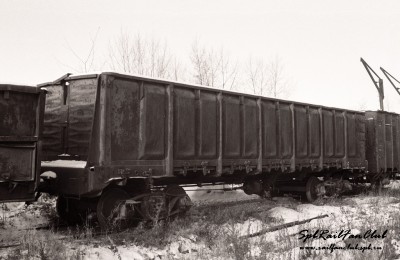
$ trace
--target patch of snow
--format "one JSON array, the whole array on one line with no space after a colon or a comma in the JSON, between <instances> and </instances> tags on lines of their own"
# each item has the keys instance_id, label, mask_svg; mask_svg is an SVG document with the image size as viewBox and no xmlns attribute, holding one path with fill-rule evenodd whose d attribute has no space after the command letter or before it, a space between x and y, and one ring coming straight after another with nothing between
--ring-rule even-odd
<instances>
[{"instance_id":1,"label":"patch of snow","mask_svg":"<svg viewBox=\"0 0 400 260\"><path fill-rule=\"evenodd\" d=\"M330 206L319 206L311 204L301 204L296 207L297 211L301 212L301 218L304 219L322 215L326 214L331 215L341 215L342 211L340 207Z\"/></svg>"},{"instance_id":2,"label":"patch of snow","mask_svg":"<svg viewBox=\"0 0 400 260\"><path fill-rule=\"evenodd\" d=\"M223 224L223 230L225 230L224 234L225 233L235 234L237 236L245 236L261 231L264 226L263 222L259 220L250 218L243 223L227 224Z\"/></svg>"},{"instance_id":3,"label":"patch of snow","mask_svg":"<svg viewBox=\"0 0 400 260\"><path fill-rule=\"evenodd\" d=\"M245 194L243 190L234 190L230 191L216 190L211 189L222 189L227 187L223 185L218 185L214 186L210 186L208 192L205 187L189 187L185 188L186 192L193 202L208 203L212 203L225 202L245 200L260 198L258 195L249 195Z\"/></svg>"},{"instance_id":4,"label":"patch of snow","mask_svg":"<svg viewBox=\"0 0 400 260\"><path fill-rule=\"evenodd\" d=\"M110 249L106 247L99 247L97 248L85 248L85 253L83 257L84 260L103 260L114 259L118 259L117 255Z\"/></svg>"},{"instance_id":5,"label":"patch of snow","mask_svg":"<svg viewBox=\"0 0 400 260\"><path fill-rule=\"evenodd\" d=\"M57 174L55 172L51 171L45 171L47 172L43 172L40 176L42 178L50 179L54 179L57 178Z\"/></svg>"},{"instance_id":6,"label":"patch of snow","mask_svg":"<svg viewBox=\"0 0 400 260\"><path fill-rule=\"evenodd\" d=\"M68 160L57 160L53 161L42 161L41 164L42 167L58 167L75 168L85 168L87 163L86 161Z\"/></svg>"},{"instance_id":7,"label":"patch of snow","mask_svg":"<svg viewBox=\"0 0 400 260\"><path fill-rule=\"evenodd\" d=\"M285 223L294 221L301 220L302 218L301 214L297 211L289 208L281 207L275 207L268 211L269 216L270 216L276 219L280 219L284 221Z\"/></svg>"},{"instance_id":8,"label":"patch of snow","mask_svg":"<svg viewBox=\"0 0 400 260\"><path fill-rule=\"evenodd\" d=\"M25 205L25 203L23 202L10 202L12 203L8 203L2 204L2 207L0 207L0 211L3 215L8 216L6 215L12 214L22 209Z\"/></svg>"},{"instance_id":9,"label":"patch of snow","mask_svg":"<svg viewBox=\"0 0 400 260\"><path fill-rule=\"evenodd\" d=\"M145 258L139 253L134 250L131 249L133 248L127 247L117 247L116 252L117 256L119 256L119 259L124 260L131 260L129 259L138 260L144 260Z\"/></svg>"},{"instance_id":10,"label":"patch of snow","mask_svg":"<svg viewBox=\"0 0 400 260\"><path fill-rule=\"evenodd\" d=\"M400 189L400 180L392 180L389 184L385 186L386 188L391 189L398 189L396 190Z\"/></svg>"}]
</instances>

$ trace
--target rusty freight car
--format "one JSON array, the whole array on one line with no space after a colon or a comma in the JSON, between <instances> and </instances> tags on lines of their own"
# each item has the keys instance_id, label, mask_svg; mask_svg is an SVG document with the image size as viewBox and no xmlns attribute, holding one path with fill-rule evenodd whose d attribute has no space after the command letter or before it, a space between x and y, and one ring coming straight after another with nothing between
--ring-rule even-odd
<instances>
[{"instance_id":1,"label":"rusty freight car","mask_svg":"<svg viewBox=\"0 0 400 260\"><path fill-rule=\"evenodd\" d=\"M33 201L39 184L41 142L40 138L43 119L45 96L44 91L36 87L31 86L7 84L0 84L0 202L25 201Z\"/></svg>"},{"instance_id":2,"label":"rusty freight car","mask_svg":"<svg viewBox=\"0 0 400 260\"><path fill-rule=\"evenodd\" d=\"M56 173L56 178L46 180L40 190L59 195L58 210L61 216L70 220L80 218L88 208L96 212L101 224L107 226L110 219L122 219L114 216L118 211L125 216L139 215L143 218L154 219L160 214L167 215L187 210L191 203L181 186L230 183L243 184L244 191L249 194L270 195L275 192L293 192L301 194L311 202L321 196L345 190L355 181L374 182L377 178L377 172L368 173L365 155L365 114L360 112L262 97L149 78L112 73L74 76L67 75L53 82L40 85L48 90L44 120L42 172L51 171Z\"/></svg>"},{"instance_id":3,"label":"rusty freight car","mask_svg":"<svg viewBox=\"0 0 400 260\"><path fill-rule=\"evenodd\" d=\"M366 158L368 162L368 171L380 174L392 175L395 178L400 168L400 119L398 114L382 111L366 111L365 115L367 124L366 139ZM386 181L385 178L379 178Z\"/></svg>"}]
</instances>

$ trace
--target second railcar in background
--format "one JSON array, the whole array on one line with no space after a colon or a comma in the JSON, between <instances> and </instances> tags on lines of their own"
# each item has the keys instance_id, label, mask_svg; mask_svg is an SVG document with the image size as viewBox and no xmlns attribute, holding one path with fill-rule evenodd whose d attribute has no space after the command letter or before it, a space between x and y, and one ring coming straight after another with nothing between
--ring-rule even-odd
<instances>
[{"instance_id":1,"label":"second railcar in background","mask_svg":"<svg viewBox=\"0 0 400 260\"><path fill-rule=\"evenodd\" d=\"M47 179L41 190L59 195L59 212L71 220L88 208L96 211L101 223L107 226L107 219L112 219L116 207L125 213L128 206L132 214L138 214L145 218L155 218L161 211L165 213L188 209L190 202L181 185L196 185L229 183L242 184L247 194L270 195L275 192L293 192L301 194L310 201L351 188L351 182L377 182L385 177L386 169L382 171L375 167L369 171L365 155L366 141L365 114L360 112L262 97L155 79L111 73L74 76L67 75L54 82L41 85L48 90L43 137L43 155L42 172L52 171L58 176L54 179Z\"/></svg>"},{"instance_id":2,"label":"second railcar in background","mask_svg":"<svg viewBox=\"0 0 400 260\"><path fill-rule=\"evenodd\" d=\"M368 162L368 168L369 172L376 173L378 176L383 175L391 175L395 178L400 168L400 118L399 114L382 111L366 111L365 115L367 127L366 144L367 147L366 152L366 158Z\"/></svg>"},{"instance_id":3,"label":"second railcar in background","mask_svg":"<svg viewBox=\"0 0 400 260\"><path fill-rule=\"evenodd\" d=\"M8 84L0 84L0 202L27 201L34 201L39 183L41 152L41 138L45 98L45 92L36 87L32 86Z\"/></svg>"}]
</instances>

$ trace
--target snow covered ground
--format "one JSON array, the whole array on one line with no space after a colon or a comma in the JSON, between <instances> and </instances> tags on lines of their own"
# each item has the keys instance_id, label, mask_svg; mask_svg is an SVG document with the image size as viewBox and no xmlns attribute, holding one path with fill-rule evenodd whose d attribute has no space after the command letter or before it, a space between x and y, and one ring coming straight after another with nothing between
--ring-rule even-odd
<instances>
[{"instance_id":1,"label":"snow covered ground","mask_svg":"<svg viewBox=\"0 0 400 260\"><path fill-rule=\"evenodd\" d=\"M74 238L49 230L25 230L32 226L46 225L55 221L54 199L46 198L26 207L23 203L9 203L0 207L0 259L41 259L45 256L60 259L215 259L400 259L400 182L393 182L384 192L382 196L363 194L350 197L329 199L323 203L311 204L303 204L293 198L283 197L260 201L257 196L247 196L241 191L188 191L189 195L195 203L187 218L173 222L168 229L158 227L146 230L140 228L99 237L90 237L90 227L81 227L82 231ZM292 222L310 219L322 215L326 217L270 232L250 238L245 237L262 230ZM225 202L239 202L253 198L254 202L233 204L229 206L218 206ZM308 238L304 244L302 234L314 234L319 231L315 237ZM3 245L20 244L14 247L2 248ZM340 232L348 233L344 238L339 236Z\"/></svg>"}]
</instances>

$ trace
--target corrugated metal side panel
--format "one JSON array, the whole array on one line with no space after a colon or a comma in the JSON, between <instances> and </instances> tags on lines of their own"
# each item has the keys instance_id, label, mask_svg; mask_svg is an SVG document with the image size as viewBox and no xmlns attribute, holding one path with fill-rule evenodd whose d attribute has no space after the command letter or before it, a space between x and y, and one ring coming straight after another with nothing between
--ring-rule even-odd
<instances>
[{"instance_id":1,"label":"corrugated metal side panel","mask_svg":"<svg viewBox=\"0 0 400 260\"><path fill-rule=\"evenodd\" d=\"M223 134L223 158L227 159L231 159L240 158L241 152L241 147L242 139L241 128L242 122L240 104L240 96L223 95Z\"/></svg>"},{"instance_id":2,"label":"corrugated metal side panel","mask_svg":"<svg viewBox=\"0 0 400 260\"><path fill-rule=\"evenodd\" d=\"M58 85L53 86L46 86L47 91L45 109L44 119L43 136L43 157L56 156L60 154L64 153L64 149L63 138L66 133L67 113L66 100L64 101L64 95L62 86Z\"/></svg>"},{"instance_id":3,"label":"corrugated metal side panel","mask_svg":"<svg viewBox=\"0 0 400 260\"><path fill-rule=\"evenodd\" d=\"M375 114L371 112L366 112L366 159L368 162L368 171L377 173L377 168L378 168L376 140L376 114Z\"/></svg>"},{"instance_id":4,"label":"corrugated metal side panel","mask_svg":"<svg viewBox=\"0 0 400 260\"><path fill-rule=\"evenodd\" d=\"M183 88L175 88L174 91L174 140L174 157L177 159L185 159L194 158L196 154L196 130L199 127L196 127L197 115L196 111L198 108L198 100L196 100L196 95L195 90L191 89Z\"/></svg>"},{"instance_id":5,"label":"corrugated metal side panel","mask_svg":"<svg viewBox=\"0 0 400 260\"><path fill-rule=\"evenodd\" d=\"M294 109L295 117L295 128L296 136L295 134L296 143L295 148L296 146L296 158L304 158L308 157L308 117L307 110L305 106L300 106L296 105Z\"/></svg>"},{"instance_id":6,"label":"corrugated metal side panel","mask_svg":"<svg viewBox=\"0 0 400 260\"><path fill-rule=\"evenodd\" d=\"M310 114L309 130L310 136L309 135L310 141L310 157L315 158L316 158L320 157L321 153L321 129L320 124L321 126L319 112L317 108L310 108L309 112Z\"/></svg>"},{"instance_id":7,"label":"corrugated metal side panel","mask_svg":"<svg viewBox=\"0 0 400 260\"><path fill-rule=\"evenodd\" d=\"M180 88L176 87L174 91L174 159L180 160L217 159L217 131L219 122L218 117L218 113L217 94L207 91L203 91L186 88Z\"/></svg>"},{"instance_id":8,"label":"corrugated metal side panel","mask_svg":"<svg viewBox=\"0 0 400 260\"><path fill-rule=\"evenodd\" d=\"M353 113L347 113L346 117L347 123L347 155L349 158L353 158L358 157L357 150L357 146L358 138L356 130L356 115Z\"/></svg>"},{"instance_id":9,"label":"corrugated metal side panel","mask_svg":"<svg viewBox=\"0 0 400 260\"><path fill-rule=\"evenodd\" d=\"M8 91L0 91L0 136L34 136L36 127L36 111L38 104L38 94L27 93Z\"/></svg>"},{"instance_id":10,"label":"corrugated metal side panel","mask_svg":"<svg viewBox=\"0 0 400 260\"><path fill-rule=\"evenodd\" d=\"M400 149L400 145L399 128L399 116L396 114L394 114L392 118L392 122L393 132L392 130L393 138L393 167L398 171L400 168L400 162L399 158L400 154L399 153Z\"/></svg>"},{"instance_id":11,"label":"corrugated metal side panel","mask_svg":"<svg viewBox=\"0 0 400 260\"><path fill-rule=\"evenodd\" d=\"M357 114L356 119L356 123L357 143L357 148L356 146L357 152L357 156L362 164L366 163L364 162L366 158L366 119L365 115L363 115Z\"/></svg>"},{"instance_id":12,"label":"corrugated metal side panel","mask_svg":"<svg viewBox=\"0 0 400 260\"><path fill-rule=\"evenodd\" d=\"M33 144L26 145L28 144L0 143L0 182L5 181L35 181L35 160L36 146Z\"/></svg>"},{"instance_id":13,"label":"corrugated metal side panel","mask_svg":"<svg viewBox=\"0 0 400 260\"><path fill-rule=\"evenodd\" d=\"M197 137L199 141L198 149L198 156L203 159L217 159L218 155L217 138L219 123L218 106L217 93L213 92L201 91L200 94L199 107L199 111L200 115L198 118L199 132Z\"/></svg>"},{"instance_id":14,"label":"corrugated metal side panel","mask_svg":"<svg viewBox=\"0 0 400 260\"><path fill-rule=\"evenodd\" d=\"M99 108L104 110L103 114L100 114L100 129L103 124L105 129L99 133L99 138L102 140L104 163L112 165L112 170L111 174L115 175L128 174L135 176L150 172L154 175L165 175L165 164L168 141L167 134L168 117L167 86L150 82L146 82L124 78L106 76L105 79L106 88L102 93L107 96L101 98L104 104L100 103Z\"/></svg>"},{"instance_id":15,"label":"corrugated metal side panel","mask_svg":"<svg viewBox=\"0 0 400 260\"><path fill-rule=\"evenodd\" d=\"M142 88L143 96L140 108L139 150L139 159L146 160L161 160L165 158L165 151L166 147L165 142L166 112L166 105L167 101L166 92L166 86L158 84L144 83Z\"/></svg>"},{"instance_id":16,"label":"corrugated metal side panel","mask_svg":"<svg viewBox=\"0 0 400 260\"><path fill-rule=\"evenodd\" d=\"M263 157L265 159L271 159L278 158L279 149L279 136L277 128L278 128L277 110L276 106L276 102L272 101L262 100L262 106L261 104L262 112L262 132L263 147L262 145Z\"/></svg>"},{"instance_id":17,"label":"corrugated metal side panel","mask_svg":"<svg viewBox=\"0 0 400 260\"><path fill-rule=\"evenodd\" d=\"M335 133L334 136L335 158L343 158L345 155L345 129L344 114L343 112L335 111L334 118L335 122L334 123L334 129Z\"/></svg>"},{"instance_id":18,"label":"corrugated metal side panel","mask_svg":"<svg viewBox=\"0 0 400 260\"><path fill-rule=\"evenodd\" d=\"M97 79L85 79L81 80L71 81L69 85L69 99L68 124L67 153L73 155L78 155L85 159L88 154L89 144L92 127L96 97Z\"/></svg>"},{"instance_id":19,"label":"corrugated metal side panel","mask_svg":"<svg viewBox=\"0 0 400 260\"><path fill-rule=\"evenodd\" d=\"M180 85L164 85L158 82L115 78L109 90L112 97L108 104L111 108L109 118L110 123L112 166L119 167L117 172L128 172L133 175L139 175L145 170L152 169L152 175L183 174L187 171L196 171L207 170L217 169L217 174L230 173L235 170L249 170L241 166L250 164L253 168L259 164L266 169L277 168L294 170L309 167L323 166L324 163L338 167L340 162L344 168L348 155L356 160L361 159L363 139L359 131L358 121L354 118L363 116L354 112L295 103L261 98ZM262 164L259 157L260 151L263 159Z\"/></svg>"},{"instance_id":20,"label":"corrugated metal side panel","mask_svg":"<svg viewBox=\"0 0 400 260\"><path fill-rule=\"evenodd\" d=\"M386 169L393 169L393 137L392 128L393 124L392 119L392 114L385 114L384 117L385 123L384 121L385 141L385 151L386 165Z\"/></svg>"},{"instance_id":21,"label":"corrugated metal side panel","mask_svg":"<svg viewBox=\"0 0 400 260\"><path fill-rule=\"evenodd\" d=\"M102 123L101 112L101 107L100 103L104 93L102 93L102 84L104 87L105 77L103 76L98 78L96 94L95 109L93 117L93 124L92 131L90 139L87 163L89 167L96 165L100 165L104 163L103 158L101 155L102 153L100 149L102 141L100 134L102 126L101 121ZM92 185L94 184L92 180L90 180L88 185ZM113 147L108 147L110 151ZM90 173L91 174L95 173L92 170ZM90 186L91 189L94 186Z\"/></svg>"},{"instance_id":22,"label":"corrugated metal side panel","mask_svg":"<svg viewBox=\"0 0 400 260\"><path fill-rule=\"evenodd\" d=\"M292 116L292 112L290 108L290 104L284 103L280 103L279 106L279 125L280 133L279 131L280 137L280 146L281 158L288 159L290 159L293 155L293 131Z\"/></svg>"},{"instance_id":23,"label":"corrugated metal side panel","mask_svg":"<svg viewBox=\"0 0 400 260\"><path fill-rule=\"evenodd\" d=\"M334 121L333 112L328 110L322 110L323 131L323 147L324 147L323 151L324 151L323 155L328 158L334 156Z\"/></svg>"},{"instance_id":24,"label":"corrugated metal side panel","mask_svg":"<svg viewBox=\"0 0 400 260\"><path fill-rule=\"evenodd\" d=\"M397 155L394 159L394 164L397 165L397 170L400 171L400 115L396 114L397 122L396 126L397 128L396 134L397 140Z\"/></svg>"},{"instance_id":25,"label":"corrugated metal side panel","mask_svg":"<svg viewBox=\"0 0 400 260\"><path fill-rule=\"evenodd\" d=\"M139 85L137 82L125 80L115 79L110 90L111 102L110 107L111 139L111 161L126 160L138 160L139 135L139 126L140 104Z\"/></svg>"},{"instance_id":26,"label":"corrugated metal side panel","mask_svg":"<svg viewBox=\"0 0 400 260\"><path fill-rule=\"evenodd\" d=\"M377 171L378 171L386 169L386 158L385 151L386 153L385 145L386 147L385 128L385 116L382 112L377 114L376 127L376 134L375 139L376 137L377 155L377 161L378 159L377 167Z\"/></svg>"},{"instance_id":27,"label":"corrugated metal side panel","mask_svg":"<svg viewBox=\"0 0 400 260\"><path fill-rule=\"evenodd\" d=\"M346 140L347 150L346 159L348 161L343 163L348 163L348 167L365 167L365 142L366 144L365 116L352 112L347 111L345 116L346 124Z\"/></svg>"},{"instance_id":28,"label":"corrugated metal side panel","mask_svg":"<svg viewBox=\"0 0 400 260\"><path fill-rule=\"evenodd\" d=\"M243 134L242 157L251 159L250 158L254 159L258 158L258 147L259 139L258 141L259 121L259 113L257 104L257 100L252 98L243 98L243 113L242 130Z\"/></svg>"},{"instance_id":29,"label":"corrugated metal side panel","mask_svg":"<svg viewBox=\"0 0 400 260\"><path fill-rule=\"evenodd\" d=\"M376 112L372 111L370 112L366 112L367 120L367 150L366 148L367 153L368 167L370 172L377 173L381 171L386 169L386 159L385 155L386 151L385 128L385 117L384 113L378 111Z\"/></svg>"}]
</instances>

